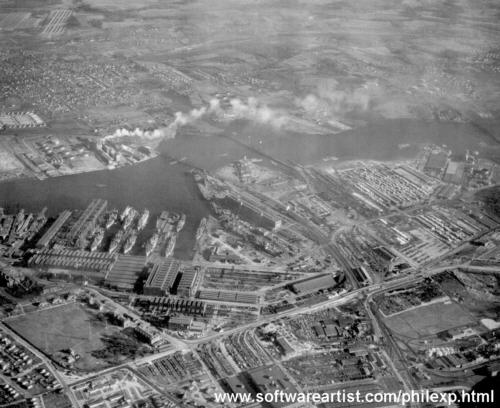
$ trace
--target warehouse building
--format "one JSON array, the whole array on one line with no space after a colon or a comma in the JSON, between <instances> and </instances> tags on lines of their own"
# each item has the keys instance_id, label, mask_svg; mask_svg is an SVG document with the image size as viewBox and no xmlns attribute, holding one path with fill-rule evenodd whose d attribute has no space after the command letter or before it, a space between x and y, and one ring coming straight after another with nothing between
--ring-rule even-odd
<instances>
[{"instance_id":1,"label":"warehouse building","mask_svg":"<svg viewBox=\"0 0 500 408\"><path fill-rule=\"evenodd\" d=\"M327 275L316 276L296 283L292 284L292 289L295 293L299 295L303 295L313 293L322 290L328 289L333 287L337 285L337 282L332 274L325 274Z\"/></svg>"},{"instance_id":2,"label":"warehouse building","mask_svg":"<svg viewBox=\"0 0 500 408\"><path fill-rule=\"evenodd\" d=\"M179 296L186 297L190 297L194 295L194 288L197 276L198 275L197 270L199 268L186 268L181 271L179 279L176 279L178 282L175 288L173 288L173 292Z\"/></svg>"},{"instance_id":3,"label":"warehouse building","mask_svg":"<svg viewBox=\"0 0 500 408\"><path fill-rule=\"evenodd\" d=\"M244 303L253 304L258 304L260 300L260 296L254 293L240 292L226 291L210 290L200 290L197 297L204 300L208 300L224 302Z\"/></svg>"},{"instance_id":4,"label":"warehouse building","mask_svg":"<svg viewBox=\"0 0 500 408\"><path fill-rule=\"evenodd\" d=\"M87 236L87 235L95 226L98 220L104 213L107 207L107 201L102 199L94 199L87 207L82 213L77 220L73 225L70 230L67 237L70 242L76 241Z\"/></svg>"},{"instance_id":5,"label":"warehouse building","mask_svg":"<svg viewBox=\"0 0 500 408\"><path fill-rule=\"evenodd\" d=\"M63 225L64 225L71 215L71 211L66 210L61 212L58 217L50 227L37 242L36 247L41 248L47 247L61 229Z\"/></svg>"},{"instance_id":6,"label":"warehouse building","mask_svg":"<svg viewBox=\"0 0 500 408\"><path fill-rule=\"evenodd\" d=\"M121 290L132 291L141 275L144 273L147 258L143 256L136 256L120 255L118 259L106 276L105 281L107 285Z\"/></svg>"},{"instance_id":7,"label":"warehouse building","mask_svg":"<svg viewBox=\"0 0 500 408\"><path fill-rule=\"evenodd\" d=\"M32 267L49 267L70 270L77 270L102 273L110 271L115 261L115 256L107 253L98 253L64 248L62 249L45 249L34 255L29 261L29 265Z\"/></svg>"},{"instance_id":8,"label":"warehouse building","mask_svg":"<svg viewBox=\"0 0 500 408\"><path fill-rule=\"evenodd\" d=\"M179 261L171 258L164 260L166 261L153 263L150 268L148 278L144 286L144 294L150 296L166 296L172 291L181 265Z\"/></svg>"},{"instance_id":9,"label":"warehouse building","mask_svg":"<svg viewBox=\"0 0 500 408\"><path fill-rule=\"evenodd\" d=\"M248 371L249 383L251 384L252 388L264 394L273 394L281 391L286 394L296 394L297 390L290 381L290 380L282 370L277 365L267 366L261 367ZM269 402L269 404L272 408L276 408L296 406L300 405L300 403L292 404L285 402L277 401Z\"/></svg>"}]
</instances>

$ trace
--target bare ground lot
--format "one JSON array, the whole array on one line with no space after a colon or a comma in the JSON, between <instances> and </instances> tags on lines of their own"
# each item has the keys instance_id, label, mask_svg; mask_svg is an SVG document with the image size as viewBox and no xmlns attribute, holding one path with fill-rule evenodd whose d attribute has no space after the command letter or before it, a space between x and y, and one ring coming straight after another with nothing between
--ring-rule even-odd
<instances>
[{"instance_id":1,"label":"bare ground lot","mask_svg":"<svg viewBox=\"0 0 500 408\"><path fill-rule=\"evenodd\" d=\"M28 314L7 322L11 328L44 353L57 360L61 350L73 349L82 358L75 364L76 368L87 371L107 367L107 363L92 356L92 351L103 349L104 345L101 339L103 335L111 335L120 331L119 327L109 325L97 319L97 312L77 303L67 304Z\"/></svg>"}]
</instances>

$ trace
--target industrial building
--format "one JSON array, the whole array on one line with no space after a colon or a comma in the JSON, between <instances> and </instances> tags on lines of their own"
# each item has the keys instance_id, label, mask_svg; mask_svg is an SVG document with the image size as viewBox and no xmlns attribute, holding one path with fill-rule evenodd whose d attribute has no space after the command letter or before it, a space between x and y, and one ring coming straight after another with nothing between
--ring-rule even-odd
<instances>
[{"instance_id":1,"label":"industrial building","mask_svg":"<svg viewBox=\"0 0 500 408\"><path fill-rule=\"evenodd\" d=\"M254 293L240 292L223 291L211 290L201 290L198 294L198 298L206 300L210 300L224 302L244 303L253 304L259 304L260 297Z\"/></svg>"},{"instance_id":2,"label":"industrial building","mask_svg":"<svg viewBox=\"0 0 500 408\"><path fill-rule=\"evenodd\" d=\"M103 273L111 269L115 261L115 256L107 253L96 253L79 250L63 248L64 249L45 249L34 255L29 261L29 265L33 267L51 267L63 269L78 270L84 271L99 272Z\"/></svg>"},{"instance_id":3,"label":"industrial building","mask_svg":"<svg viewBox=\"0 0 500 408\"><path fill-rule=\"evenodd\" d=\"M66 210L61 212L58 217L50 227L36 243L36 247L41 248L47 247L69 218L72 214L70 210Z\"/></svg>"},{"instance_id":4,"label":"industrial building","mask_svg":"<svg viewBox=\"0 0 500 408\"><path fill-rule=\"evenodd\" d=\"M137 296L135 306L136 307L142 310L146 313L150 313L153 315L159 314L157 315L175 314L179 313L184 315L203 316L205 315L207 308L207 304L201 301L161 296L162 297L141 296Z\"/></svg>"},{"instance_id":5,"label":"industrial building","mask_svg":"<svg viewBox=\"0 0 500 408\"><path fill-rule=\"evenodd\" d=\"M189 297L194 296L193 290L197 278L198 272L197 274L198 267L194 268L186 268L182 270L180 274L180 278L176 279L177 284L173 290L178 296Z\"/></svg>"},{"instance_id":6,"label":"industrial building","mask_svg":"<svg viewBox=\"0 0 500 408\"><path fill-rule=\"evenodd\" d=\"M87 207L72 226L67 236L68 242L74 242L86 237L90 231L94 228L99 218L99 217L103 215L107 207L107 201L102 199L94 199Z\"/></svg>"},{"instance_id":7,"label":"industrial building","mask_svg":"<svg viewBox=\"0 0 500 408\"><path fill-rule=\"evenodd\" d=\"M286 338L281 335L278 335L275 340L276 343L282 354L285 356L289 355L294 353L295 351L293 348L286 339Z\"/></svg>"},{"instance_id":8,"label":"industrial building","mask_svg":"<svg viewBox=\"0 0 500 408\"><path fill-rule=\"evenodd\" d=\"M120 255L118 259L106 276L105 281L106 285L122 290L129 291L133 290L136 283L141 274L144 272L146 263L146 257L142 256L134 256Z\"/></svg>"},{"instance_id":9,"label":"industrial building","mask_svg":"<svg viewBox=\"0 0 500 408\"><path fill-rule=\"evenodd\" d=\"M190 327L193 321L193 317L189 316L185 316L181 315L182 316L171 316L169 319L168 324L168 328L171 330L188 330Z\"/></svg>"},{"instance_id":10,"label":"industrial building","mask_svg":"<svg viewBox=\"0 0 500 408\"><path fill-rule=\"evenodd\" d=\"M281 220L272 218L270 215L265 213L253 206L247 203L230 196L226 196L221 199L215 199L214 201L223 208L230 210L235 215L254 226L263 228L269 230L273 230L277 228L281 225Z\"/></svg>"},{"instance_id":11,"label":"industrial building","mask_svg":"<svg viewBox=\"0 0 500 408\"><path fill-rule=\"evenodd\" d=\"M295 293L299 295L303 295L313 293L322 290L328 289L333 287L337 285L337 282L332 274L328 274L326 275L316 276L296 283L292 284L292 289Z\"/></svg>"},{"instance_id":12,"label":"industrial building","mask_svg":"<svg viewBox=\"0 0 500 408\"><path fill-rule=\"evenodd\" d=\"M250 388L248 384L241 379L240 376L234 376L223 379L222 383L224 387L229 393L234 394L241 394L250 392L249 388ZM261 405L257 403L255 403L249 406L253 407L261 407Z\"/></svg>"},{"instance_id":13,"label":"industrial building","mask_svg":"<svg viewBox=\"0 0 500 408\"><path fill-rule=\"evenodd\" d=\"M265 394L273 394L280 391L286 394L296 394L297 390L283 371L277 365L272 365L270 366L263 366L250 371L247 373L251 387L255 389L258 392ZM278 401L274 401L268 404L273 408L290 407L294 404Z\"/></svg>"},{"instance_id":14,"label":"industrial building","mask_svg":"<svg viewBox=\"0 0 500 408\"><path fill-rule=\"evenodd\" d=\"M157 346L164 342L165 340L161 332L153 326L146 324L140 324L134 328L135 332L141 337L145 339L147 342L153 346Z\"/></svg>"},{"instance_id":15,"label":"industrial building","mask_svg":"<svg viewBox=\"0 0 500 408\"><path fill-rule=\"evenodd\" d=\"M149 275L144 287L144 294L150 296L164 296L170 293L174 286L180 267L180 262L171 258L159 263L153 263L149 271Z\"/></svg>"}]
</instances>

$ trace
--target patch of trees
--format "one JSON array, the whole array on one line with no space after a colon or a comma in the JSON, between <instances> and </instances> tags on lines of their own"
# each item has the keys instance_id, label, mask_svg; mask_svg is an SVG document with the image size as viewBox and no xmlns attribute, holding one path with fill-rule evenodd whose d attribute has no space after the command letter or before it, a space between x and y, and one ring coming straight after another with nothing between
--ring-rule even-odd
<instances>
[{"instance_id":1,"label":"patch of trees","mask_svg":"<svg viewBox=\"0 0 500 408\"><path fill-rule=\"evenodd\" d=\"M106 334L102 336L101 340L104 344L103 348L92 352L93 357L104 360L111 363L117 363L126 358L130 359L142 357L148 353L148 348L144 345L134 336L128 334L124 331L108 335Z\"/></svg>"}]
</instances>

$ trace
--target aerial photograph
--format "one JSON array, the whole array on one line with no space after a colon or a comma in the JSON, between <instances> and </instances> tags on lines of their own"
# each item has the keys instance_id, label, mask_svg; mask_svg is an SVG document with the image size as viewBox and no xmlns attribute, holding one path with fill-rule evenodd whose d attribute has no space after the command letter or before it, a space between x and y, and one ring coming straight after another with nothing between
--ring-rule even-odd
<instances>
[{"instance_id":1,"label":"aerial photograph","mask_svg":"<svg viewBox=\"0 0 500 408\"><path fill-rule=\"evenodd\" d=\"M0 0L0 408L365 408L500 407L500 0Z\"/></svg>"}]
</instances>

